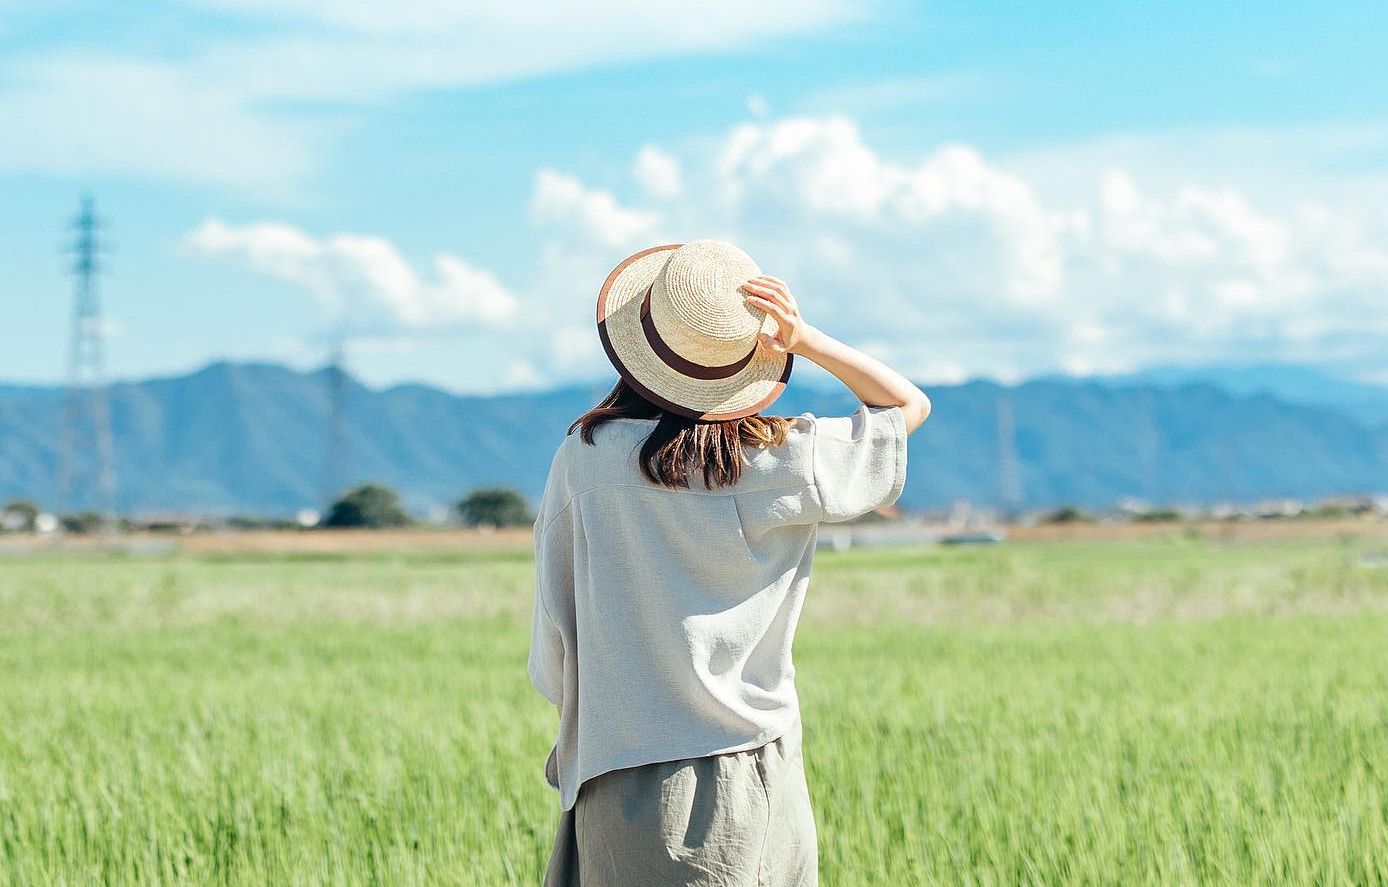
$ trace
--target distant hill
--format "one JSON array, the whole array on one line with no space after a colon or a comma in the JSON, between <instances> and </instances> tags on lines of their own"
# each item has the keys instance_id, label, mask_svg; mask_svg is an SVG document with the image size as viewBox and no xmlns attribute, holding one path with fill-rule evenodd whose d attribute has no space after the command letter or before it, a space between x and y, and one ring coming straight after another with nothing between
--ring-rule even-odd
<instances>
[{"instance_id":1,"label":"distant hill","mask_svg":"<svg viewBox=\"0 0 1388 887\"><path fill-rule=\"evenodd\" d=\"M1236 395L1212 385L1048 380L1007 387L985 382L929 387L936 413L911 440L909 481L900 503L907 508L940 507L960 498L996 504L1000 499L998 403L1010 400L1024 506L1106 506L1131 495L1157 502L1196 503L1388 490L1388 429L1372 427L1338 409L1290 403L1267 394ZM264 363L217 363L189 375L113 385L111 397L122 509L133 513L288 514L301 507L320 505L328 405L324 371L306 373ZM348 449L353 476L388 483L401 491L408 506L421 514L483 484L516 486L533 499L541 492L549 461L569 422L600 397L607 384L495 397L462 397L418 384L373 391L350 379L346 387ZM22 496L51 504L63 403L60 388L0 386L0 500ZM844 414L857 405L848 392L793 385L775 407L779 413Z\"/></svg>"},{"instance_id":2,"label":"distant hill","mask_svg":"<svg viewBox=\"0 0 1388 887\"><path fill-rule=\"evenodd\" d=\"M1218 364L1206 366L1168 366L1149 368L1130 374L1104 377L1094 380L1106 384L1124 386L1151 384L1167 388L1193 384L1209 384L1236 395L1267 393L1294 404L1334 408L1373 427L1388 427L1388 387L1380 386L1338 378L1314 367L1295 364L1262 363L1258 364Z\"/></svg>"}]
</instances>

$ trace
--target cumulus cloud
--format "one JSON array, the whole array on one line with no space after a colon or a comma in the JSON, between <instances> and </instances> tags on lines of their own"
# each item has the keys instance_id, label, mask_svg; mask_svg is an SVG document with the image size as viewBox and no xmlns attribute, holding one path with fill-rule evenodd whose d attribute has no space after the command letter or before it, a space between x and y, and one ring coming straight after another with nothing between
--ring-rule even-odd
<instances>
[{"instance_id":1,"label":"cumulus cloud","mask_svg":"<svg viewBox=\"0 0 1388 887\"><path fill-rule=\"evenodd\" d=\"M623 207L612 193L588 187L576 178L550 169L541 169L537 175L530 206L531 218L543 228L576 241L590 243L602 247L619 247L637 242L653 233L659 220L658 213Z\"/></svg>"},{"instance_id":2,"label":"cumulus cloud","mask_svg":"<svg viewBox=\"0 0 1388 887\"><path fill-rule=\"evenodd\" d=\"M1381 245L1384 219L1306 204L1274 212L1234 186L1179 185L1161 192L1143 188L1136 174L1121 168L1093 170L1086 195L1067 201L1043 199L1036 184L965 144L941 144L906 162L887 158L845 117L757 121L734 127L712 149L678 161L664 148L648 145L640 154L668 154L681 171L683 190L677 200L649 187L639 154L633 166L634 198L593 189L563 172L547 170L536 176L534 206L542 230L566 237L559 271L546 280L558 303L587 306L584 296L623 253L655 241L714 236L737 240L768 270L791 281L808 316L846 338L872 347L923 379L983 375L1008 379L1048 371L1121 371L1148 363L1242 359L1351 360L1382 366L1382 339L1388 331L1388 249ZM561 339L568 364L601 357L585 355L569 334ZM569 327L583 329L576 309Z\"/></svg>"},{"instance_id":3,"label":"cumulus cloud","mask_svg":"<svg viewBox=\"0 0 1388 887\"><path fill-rule=\"evenodd\" d=\"M1059 281L1058 229L1064 220L1049 217L1027 183L988 165L976 151L964 145L944 145L909 167L886 161L864 142L855 123L844 117L743 125L731 132L715 166L721 192L729 203L724 210L744 217L754 205L780 207L828 234L872 230L887 234L894 243L906 231L942 241L964 238L988 249L999 274L990 280L1002 295L1025 300L1054 293Z\"/></svg>"},{"instance_id":4,"label":"cumulus cloud","mask_svg":"<svg viewBox=\"0 0 1388 887\"><path fill-rule=\"evenodd\" d=\"M404 347L440 332L494 328L508 355L497 384L532 387L610 372L593 330L593 300L608 271L627 254L653 244L716 236L742 244L766 270L792 281L808 318L922 379L948 381L981 375L1009 380L1057 370L1081 373L1124 371L1148 364L1248 360L1334 361L1367 375L1385 370L1382 342L1388 334L1388 252L1383 235L1388 219L1337 203L1277 205L1235 185L1154 184L1129 167L1094 167L1085 188L1063 198L1042 195L1041 181L967 144L941 144L903 158L884 155L848 117L760 120L736 126L717 137L678 145L643 145L596 186L562 169L537 170L528 206L539 254L517 296L486 271L447 253L420 269L383 237L347 234L318 236L279 222L236 225L209 218L186 241L194 251L292 284L311 294L363 335ZM526 324L514 322L524 304Z\"/></svg>"},{"instance_id":5,"label":"cumulus cloud","mask_svg":"<svg viewBox=\"0 0 1388 887\"><path fill-rule=\"evenodd\" d=\"M187 236L186 245L199 255L230 262L297 286L319 300L341 322L357 330L400 330L414 333L447 331L476 326L495 327L505 324L517 310L518 300L490 273L446 252L433 258L431 278L422 277L389 240L373 235L344 234L316 237L285 223L262 222L236 226L212 217Z\"/></svg>"}]
</instances>

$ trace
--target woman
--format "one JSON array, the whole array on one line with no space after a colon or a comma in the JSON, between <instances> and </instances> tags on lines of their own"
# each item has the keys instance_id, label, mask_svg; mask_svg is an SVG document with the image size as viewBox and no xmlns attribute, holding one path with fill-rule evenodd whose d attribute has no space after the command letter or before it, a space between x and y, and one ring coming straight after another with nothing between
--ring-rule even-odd
<instances>
[{"instance_id":1,"label":"woman","mask_svg":"<svg viewBox=\"0 0 1388 887\"><path fill-rule=\"evenodd\" d=\"M536 689L559 708L559 734L546 766L547 780L559 790L562 811L546 885L809 885L817 882L816 834L800 754L801 725L790 646L808 582L818 523L850 519L896 500L905 482L906 436L928 417L930 400L903 376L805 322L787 285L762 274L748 255L724 242L698 241L646 250L625 260L608 276L597 301L598 334L621 379L603 402L576 421L554 457L536 525L537 584L529 674ZM842 380L864 403L852 416L839 418L760 416L784 388L795 355L812 360Z\"/></svg>"}]
</instances>

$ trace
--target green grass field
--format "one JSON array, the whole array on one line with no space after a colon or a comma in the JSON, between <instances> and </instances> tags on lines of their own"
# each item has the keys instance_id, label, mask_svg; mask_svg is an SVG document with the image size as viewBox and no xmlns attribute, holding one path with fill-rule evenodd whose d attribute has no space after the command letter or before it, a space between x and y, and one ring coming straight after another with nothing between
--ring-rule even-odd
<instances>
[{"instance_id":1,"label":"green grass field","mask_svg":"<svg viewBox=\"0 0 1388 887\"><path fill-rule=\"evenodd\" d=\"M1361 564L1366 542L1225 547L1193 538L1141 543L1009 545L983 550L889 550L820 554L796 649L808 773L819 827L822 879L827 884L1388 883L1388 571ZM558 805L541 772L557 717L525 679L532 565L525 549L381 556L23 557L0 561L0 884L538 884L552 838Z\"/></svg>"}]
</instances>

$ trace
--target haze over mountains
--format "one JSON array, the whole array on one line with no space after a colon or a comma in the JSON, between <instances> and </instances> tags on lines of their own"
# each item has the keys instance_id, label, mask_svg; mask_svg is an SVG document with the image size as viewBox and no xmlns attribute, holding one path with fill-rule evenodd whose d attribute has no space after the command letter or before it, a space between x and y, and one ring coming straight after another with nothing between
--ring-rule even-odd
<instances>
[{"instance_id":1,"label":"haze over mountains","mask_svg":"<svg viewBox=\"0 0 1388 887\"><path fill-rule=\"evenodd\" d=\"M1124 378L1035 380L1011 388L983 381L928 387L936 408L927 425L911 439L909 480L900 504L909 509L940 508L960 498L991 506L1019 494L1021 507L1108 506L1126 497L1189 504L1388 491L1388 389L1349 385L1311 371L1276 366L1228 370L1159 370ZM301 372L274 364L222 362L185 376L116 384L110 393L122 511L127 513L242 514L282 515L323 504L328 397L325 371ZM476 487L497 484L517 487L533 500L541 493L549 461L569 422L602 396L607 384L494 397L459 396L417 384L375 391L348 379L345 396L348 463L353 480L376 480L397 488L410 508L423 515ZM52 505L63 407L61 387L0 386L0 501L21 497ZM778 413L844 414L856 408L851 393L794 383L775 407ZM1010 406L1019 490L1000 483L1006 434L1000 434L1000 401Z\"/></svg>"}]
</instances>

